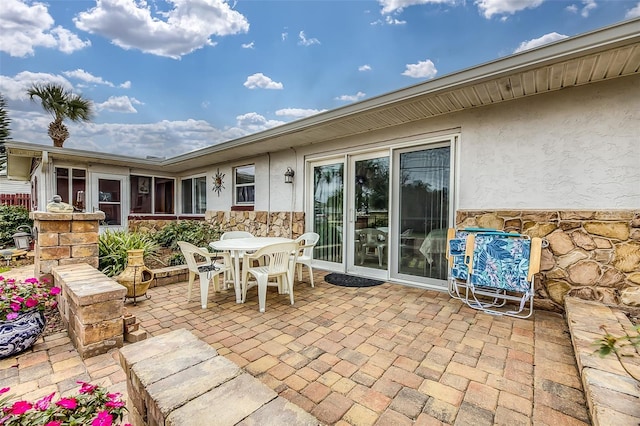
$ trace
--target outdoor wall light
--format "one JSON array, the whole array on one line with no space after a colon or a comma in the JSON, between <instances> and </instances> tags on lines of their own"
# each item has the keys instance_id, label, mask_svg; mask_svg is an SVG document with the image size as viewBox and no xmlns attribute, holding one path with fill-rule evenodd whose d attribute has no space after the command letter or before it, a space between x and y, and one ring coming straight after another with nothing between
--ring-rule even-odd
<instances>
[{"instance_id":1,"label":"outdoor wall light","mask_svg":"<svg viewBox=\"0 0 640 426\"><path fill-rule=\"evenodd\" d=\"M284 174L285 179L285 183L293 183L293 178L295 174L291 167L287 167L287 169L285 173Z\"/></svg>"}]
</instances>

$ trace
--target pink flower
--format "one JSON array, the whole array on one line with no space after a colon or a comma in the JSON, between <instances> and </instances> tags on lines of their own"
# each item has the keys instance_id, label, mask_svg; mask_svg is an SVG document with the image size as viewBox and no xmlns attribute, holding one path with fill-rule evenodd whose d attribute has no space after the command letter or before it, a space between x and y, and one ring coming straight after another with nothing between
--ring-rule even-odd
<instances>
[{"instance_id":1,"label":"pink flower","mask_svg":"<svg viewBox=\"0 0 640 426\"><path fill-rule=\"evenodd\" d=\"M11 408L10 413L14 415L21 415L29 410L34 406L32 404L26 401L16 401Z\"/></svg>"},{"instance_id":2,"label":"pink flower","mask_svg":"<svg viewBox=\"0 0 640 426\"><path fill-rule=\"evenodd\" d=\"M52 287L50 290L50 294L55 295L60 294L61 290L59 287Z\"/></svg>"},{"instance_id":3,"label":"pink flower","mask_svg":"<svg viewBox=\"0 0 640 426\"><path fill-rule=\"evenodd\" d=\"M8 387L4 387L6 388L0 388L0 395L5 393L9 391L11 389ZM0 279L2 278L1 276Z\"/></svg>"},{"instance_id":4,"label":"pink flower","mask_svg":"<svg viewBox=\"0 0 640 426\"><path fill-rule=\"evenodd\" d=\"M108 401L105 403L105 407L110 408L118 408L126 406L124 405L126 404L122 401Z\"/></svg>"},{"instance_id":5,"label":"pink flower","mask_svg":"<svg viewBox=\"0 0 640 426\"><path fill-rule=\"evenodd\" d=\"M96 385L92 385L88 383L81 381L76 382L82 385L79 391L79 393L84 394L92 394L95 390L97 387Z\"/></svg>"},{"instance_id":6,"label":"pink flower","mask_svg":"<svg viewBox=\"0 0 640 426\"><path fill-rule=\"evenodd\" d=\"M77 402L75 398L63 398L56 402L56 405L60 406L60 407L72 410L76 408L77 406Z\"/></svg>"},{"instance_id":7,"label":"pink flower","mask_svg":"<svg viewBox=\"0 0 640 426\"><path fill-rule=\"evenodd\" d=\"M51 421L47 423L46 422L45 426L61 426L62 424L62 422L60 421Z\"/></svg>"},{"instance_id":8,"label":"pink flower","mask_svg":"<svg viewBox=\"0 0 640 426\"><path fill-rule=\"evenodd\" d=\"M32 278L28 278L23 281L26 283L30 283L37 284L39 282L37 278L33 277Z\"/></svg>"},{"instance_id":9,"label":"pink flower","mask_svg":"<svg viewBox=\"0 0 640 426\"><path fill-rule=\"evenodd\" d=\"M18 317L18 313L16 312L11 312L13 313L8 313L6 317L9 321L17 318Z\"/></svg>"},{"instance_id":10,"label":"pink flower","mask_svg":"<svg viewBox=\"0 0 640 426\"><path fill-rule=\"evenodd\" d=\"M47 396L46 396L39 400L35 403L35 407L37 410L44 411L48 409L51 402L55 393L55 392Z\"/></svg>"},{"instance_id":11,"label":"pink flower","mask_svg":"<svg viewBox=\"0 0 640 426\"><path fill-rule=\"evenodd\" d=\"M99 412L97 417L92 421L91 426L111 426L113 418L112 417L109 413L108 411L103 411Z\"/></svg>"},{"instance_id":12,"label":"pink flower","mask_svg":"<svg viewBox=\"0 0 640 426\"><path fill-rule=\"evenodd\" d=\"M32 308L38 305L38 300L34 298L31 297L26 300L25 304L28 308Z\"/></svg>"},{"instance_id":13,"label":"pink flower","mask_svg":"<svg viewBox=\"0 0 640 426\"><path fill-rule=\"evenodd\" d=\"M21 304L20 303L12 302L10 303L10 307L14 312L18 312L20 310L21 306Z\"/></svg>"}]
</instances>

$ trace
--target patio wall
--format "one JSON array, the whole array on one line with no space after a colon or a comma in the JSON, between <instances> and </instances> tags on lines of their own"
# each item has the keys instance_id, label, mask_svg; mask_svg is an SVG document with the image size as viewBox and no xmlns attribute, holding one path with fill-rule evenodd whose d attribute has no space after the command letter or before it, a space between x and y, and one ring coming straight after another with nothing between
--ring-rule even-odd
<instances>
[{"instance_id":1,"label":"patio wall","mask_svg":"<svg viewBox=\"0 0 640 426\"><path fill-rule=\"evenodd\" d=\"M205 220L214 226L219 226L222 232L234 230L248 231L257 236L289 237L294 238L304 233L305 228L304 219L305 217L304 212L277 212L257 211L207 211L205 215ZM174 220L168 219L130 219L128 227L132 230L138 230L155 232Z\"/></svg>"},{"instance_id":2,"label":"patio wall","mask_svg":"<svg viewBox=\"0 0 640 426\"><path fill-rule=\"evenodd\" d=\"M542 252L540 281L536 281L536 307L561 312L564 306L564 297L568 295L588 300L595 300L614 305L640 306L640 210L581 210L577 211L569 210L458 210L456 218L457 227L478 226L520 232L531 236L544 238L549 244Z\"/></svg>"}]
</instances>

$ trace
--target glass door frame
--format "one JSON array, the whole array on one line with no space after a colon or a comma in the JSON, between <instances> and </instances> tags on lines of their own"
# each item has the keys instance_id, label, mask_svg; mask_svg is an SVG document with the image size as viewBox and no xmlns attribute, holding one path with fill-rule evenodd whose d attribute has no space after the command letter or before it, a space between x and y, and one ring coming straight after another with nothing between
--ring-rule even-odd
<instances>
[{"instance_id":1,"label":"glass door frame","mask_svg":"<svg viewBox=\"0 0 640 426\"><path fill-rule=\"evenodd\" d=\"M311 219L306 220L307 231L315 231L312 226L315 222L315 214L314 173L314 168L320 166L324 166L336 164L342 164L343 168L343 190L344 192L344 179L347 172L346 168L347 160L346 154L334 157L310 160L306 160L306 191L307 195L305 199L306 203L306 217ZM325 261L314 258L312 266L329 271L340 272L345 272L345 251L343 248L343 254L341 262L333 262ZM346 198L343 191L342 211L343 213L343 244L344 242L344 235L345 229L344 225L346 208Z\"/></svg>"},{"instance_id":2,"label":"glass door frame","mask_svg":"<svg viewBox=\"0 0 640 426\"><path fill-rule=\"evenodd\" d=\"M345 174L345 180L347 188L347 202L345 212L345 217L346 221L344 245L346 254L346 262L345 269L347 273L374 278L386 279L390 276L388 271L389 263L389 257L390 247L387 241L387 247L383 254L384 258L383 263L388 267L384 269L371 268L358 264L356 245L357 241L355 237L356 233L357 215L357 210L355 206L356 188L356 162L360 161L386 157L389 161L389 179L387 183L387 194L390 194L393 171L391 160L390 150L388 148L369 152L349 154ZM391 221L391 208L390 199L387 202L387 209L389 224L389 228L387 234L387 240L393 231Z\"/></svg>"},{"instance_id":3,"label":"glass door frame","mask_svg":"<svg viewBox=\"0 0 640 426\"><path fill-rule=\"evenodd\" d=\"M416 151L450 147L449 170L449 209L448 222L450 227L455 227L455 209L457 194L456 178L457 174L455 166L457 155L457 134L425 140L420 143L414 142L409 146L393 148L391 161L393 170L400 170L400 154ZM399 263L401 236L399 232L389 233L390 241L389 260L389 278L394 281L406 283L422 288L442 290L447 288L447 281L433 278L404 274L400 273L398 267ZM391 198L390 227L400 219L400 176L392 173L391 184L391 189L395 189L390 192Z\"/></svg>"},{"instance_id":4,"label":"glass door frame","mask_svg":"<svg viewBox=\"0 0 640 426\"><path fill-rule=\"evenodd\" d=\"M94 212L99 210L99 205L101 201L99 199L99 179L110 180L115 180L120 182L120 225L108 225L103 222L100 222L100 233L107 229L114 230L127 229L129 206L129 193L128 180L126 176L122 175L103 173L92 173L90 178L91 180L91 210L87 209L88 212Z\"/></svg>"}]
</instances>

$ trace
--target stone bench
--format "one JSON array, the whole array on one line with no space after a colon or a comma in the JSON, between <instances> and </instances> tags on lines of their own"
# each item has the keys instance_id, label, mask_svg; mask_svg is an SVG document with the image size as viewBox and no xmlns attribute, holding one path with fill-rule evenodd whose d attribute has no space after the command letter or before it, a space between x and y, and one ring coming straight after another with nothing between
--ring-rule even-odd
<instances>
[{"instance_id":1,"label":"stone bench","mask_svg":"<svg viewBox=\"0 0 640 426\"><path fill-rule=\"evenodd\" d=\"M624 371L614 353L602 358L596 351L598 347L593 343L604 336L604 332L599 326L604 325L609 333L615 336L621 336L626 329L633 336L631 321L620 311L616 311L599 302L583 300L575 297L565 297L565 310L574 350L593 426L614 424L618 426L637 426L640 422L640 389L637 382ZM630 356L624 360L630 368L640 373L640 357ZM629 347L629 354L633 355L633 349Z\"/></svg>"},{"instance_id":2,"label":"stone bench","mask_svg":"<svg viewBox=\"0 0 640 426\"><path fill-rule=\"evenodd\" d=\"M277 395L274 391L230 361L217 353L215 349L185 329L180 329L120 348L120 364L127 375L127 384L129 420L133 426L146 426L165 425L182 426L214 424L218 426L235 425L302 425L315 426L320 424L315 418L287 400Z\"/></svg>"},{"instance_id":3,"label":"stone bench","mask_svg":"<svg viewBox=\"0 0 640 426\"><path fill-rule=\"evenodd\" d=\"M160 268L152 269L153 276L153 280L150 286L151 288L155 287L174 283L179 282L183 282L188 280L188 267L185 265L177 265L175 266L171 266Z\"/></svg>"},{"instance_id":4,"label":"stone bench","mask_svg":"<svg viewBox=\"0 0 640 426\"><path fill-rule=\"evenodd\" d=\"M55 284L61 288L58 307L64 324L67 328L71 340L83 359L102 354L113 348L119 348L123 346L123 321L124 299L126 292L126 288L88 264L72 264L61 266L53 266L52 271Z\"/></svg>"}]
</instances>

